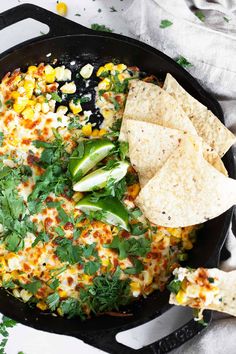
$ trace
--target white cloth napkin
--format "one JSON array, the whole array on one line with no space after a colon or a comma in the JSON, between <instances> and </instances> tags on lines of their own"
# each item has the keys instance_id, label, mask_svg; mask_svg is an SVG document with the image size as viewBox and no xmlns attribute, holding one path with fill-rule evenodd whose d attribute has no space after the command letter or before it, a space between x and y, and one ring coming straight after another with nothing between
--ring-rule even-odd
<instances>
[{"instance_id":1,"label":"white cloth napkin","mask_svg":"<svg viewBox=\"0 0 236 354\"><path fill-rule=\"evenodd\" d=\"M150 0L134 0L124 14L125 19L129 25L130 32L138 39L158 49L174 59L183 56L193 65L187 69L203 86L206 90L214 94L218 99L223 109L227 127L236 134L236 15L236 0ZM230 354L236 353L236 319L232 318L227 319L217 315L214 322L206 333L184 345L174 353L194 354L199 353ZM221 264L221 268L225 270L236 269L236 239L230 230L226 245L231 255L226 261ZM172 22L171 26L164 28L160 28L161 20L168 20ZM204 21L200 20L196 15L197 10L204 15Z\"/></svg>"}]
</instances>

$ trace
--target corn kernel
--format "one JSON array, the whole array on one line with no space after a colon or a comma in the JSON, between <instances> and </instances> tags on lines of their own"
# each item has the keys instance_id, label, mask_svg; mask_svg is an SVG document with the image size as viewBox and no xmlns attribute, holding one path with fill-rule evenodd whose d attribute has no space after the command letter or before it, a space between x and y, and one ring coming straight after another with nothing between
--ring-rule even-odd
<instances>
[{"instance_id":1,"label":"corn kernel","mask_svg":"<svg viewBox=\"0 0 236 354\"><path fill-rule=\"evenodd\" d=\"M33 99L30 99L28 102L28 106L34 106L36 103L37 102Z\"/></svg>"},{"instance_id":2,"label":"corn kernel","mask_svg":"<svg viewBox=\"0 0 236 354\"><path fill-rule=\"evenodd\" d=\"M82 107L79 100L76 101L76 104L72 99L69 103L69 106L71 110L75 115L81 112L82 111Z\"/></svg>"},{"instance_id":3,"label":"corn kernel","mask_svg":"<svg viewBox=\"0 0 236 354\"><path fill-rule=\"evenodd\" d=\"M18 289L14 289L13 292L14 297L18 298L22 295L20 295L20 291Z\"/></svg>"},{"instance_id":4,"label":"corn kernel","mask_svg":"<svg viewBox=\"0 0 236 354\"><path fill-rule=\"evenodd\" d=\"M32 96L35 85L35 84L34 80L25 80L24 85L24 87L26 94L28 98L32 98L30 97Z\"/></svg>"},{"instance_id":5,"label":"corn kernel","mask_svg":"<svg viewBox=\"0 0 236 354\"><path fill-rule=\"evenodd\" d=\"M62 16L66 16L67 14L67 8L68 10L66 3L62 2L58 2L56 6L56 10L58 14Z\"/></svg>"},{"instance_id":6,"label":"corn kernel","mask_svg":"<svg viewBox=\"0 0 236 354\"><path fill-rule=\"evenodd\" d=\"M45 68L45 79L47 83L53 83L55 81L56 73L55 69L50 65L46 65Z\"/></svg>"},{"instance_id":7,"label":"corn kernel","mask_svg":"<svg viewBox=\"0 0 236 354\"><path fill-rule=\"evenodd\" d=\"M189 250L193 248L193 245L191 241L189 240L187 240L183 242L183 245L184 249Z\"/></svg>"},{"instance_id":8,"label":"corn kernel","mask_svg":"<svg viewBox=\"0 0 236 354\"><path fill-rule=\"evenodd\" d=\"M132 197L134 199L136 198L140 190L140 186L137 182L136 184L134 184L128 187L128 195Z\"/></svg>"},{"instance_id":9,"label":"corn kernel","mask_svg":"<svg viewBox=\"0 0 236 354\"><path fill-rule=\"evenodd\" d=\"M109 90L111 86L111 82L109 78L104 78L98 85L98 90Z\"/></svg>"},{"instance_id":10,"label":"corn kernel","mask_svg":"<svg viewBox=\"0 0 236 354\"><path fill-rule=\"evenodd\" d=\"M69 82L71 83L65 83L60 89L62 93L68 94L72 94L76 92L76 86L74 82Z\"/></svg>"},{"instance_id":11,"label":"corn kernel","mask_svg":"<svg viewBox=\"0 0 236 354\"><path fill-rule=\"evenodd\" d=\"M117 64L119 65L114 65L113 70L114 71L118 71L120 73L127 69L127 66L124 64Z\"/></svg>"},{"instance_id":12,"label":"corn kernel","mask_svg":"<svg viewBox=\"0 0 236 354\"><path fill-rule=\"evenodd\" d=\"M106 109L102 109L101 112L102 116L103 114L104 119L108 120L113 118L114 113L113 110L105 108Z\"/></svg>"},{"instance_id":13,"label":"corn kernel","mask_svg":"<svg viewBox=\"0 0 236 354\"><path fill-rule=\"evenodd\" d=\"M23 288L20 292L20 295L23 301L26 302L32 297L32 293L31 293L28 291L24 289Z\"/></svg>"},{"instance_id":14,"label":"corn kernel","mask_svg":"<svg viewBox=\"0 0 236 354\"><path fill-rule=\"evenodd\" d=\"M11 97L14 99L18 98L20 95L21 94L17 91L13 91L11 94Z\"/></svg>"},{"instance_id":15,"label":"corn kernel","mask_svg":"<svg viewBox=\"0 0 236 354\"><path fill-rule=\"evenodd\" d=\"M36 306L43 311L45 311L48 307L46 303L42 301L41 301L37 303Z\"/></svg>"},{"instance_id":16,"label":"corn kernel","mask_svg":"<svg viewBox=\"0 0 236 354\"><path fill-rule=\"evenodd\" d=\"M34 110L32 108L28 107L26 108L25 108L23 112L22 113L22 114L25 120L26 119L33 119L34 115Z\"/></svg>"},{"instance_id":17,"label":"corn kernel","mask_svg":"<svg viewBox=\"0 0 236 354\"><path fill-rule=\"evenodd\" d=\"M74 193L73 197L72 197L75 202L77 202L83 198L83 193L79 192L75 192L77 193Z\"/></svg>"},{"instance_id":18,"label":"corn kernel","mask_svg":"<svg viewBox=\"0 0 236 354\"><path fill-rule=\"evenodd\" d=\"M67 297L67 292L63 290L60 290L59 288L58 292L60 297L64 298Z\"/></svg>"},{"instance_id":19,"label":"corn kernel","mask_svg":"<svg viewBox=\"0 0 236 354\"><path fill-rule=\"evenodd\" d=\"M185 296L185 292L183 290L179 290L179 291L176 296L176 301L180 304L182 304L184 302Z\"/></svg>"},{"instance_id":20,"label":"corn kernel","mask_svg":"<svg viewBox=\"0 0 236 354\"><path fill-rule=\"evenodd\" d=\"M40 103L44 103L45 101L45 97L41 95L42 96L37 97L37 101Z\"/></svg>"},{"instance_id":21,"label":"corn kernel","mask_svg":"<svg viewBox=\"0 0 236 354\"><path fill-rule=\"evenodd\" d=\"M80 71L80 75L85 79L86 79L90 78L93 72L94 67L90 64L86 64L86 65L82 67Z\"/></svg>"},{"instance_id":22,"label":"corn kernel","mask_svg":"<svg viewBox=\"0 0 236 354\"><path fill-rule=\"evenodd\" d=\"M68 109L66 106L60 105L57 109L56 113L59 115L65 115L67 113Z\"/></svg>"},{"instance_id":23,"label":"corn kernel","mask_svg":"<svg viewBox=\"0 0 236 354\"><path fill-rule=\"evenodd\" d=\"M13 105L13 109L14 109L16 113L21 113L24 109L26 106L28 102L28 97L24 96L22 97L18 97Z\"/></svg>"},{"instance_id":24,"label":"corn kernel","mask_svg":"<svg viewBox=\"0 0 236 354\"><path fill-rule=\"evenodd\" d=\"M35 74L38 70L39 69L35 66L29 66L27 72L27 73L31 75Z\"/></svg>"},{"instance_id":25,"label":"corn kernel","mask_svg":"<svg viewBox=\"0 0 236 354\"><path fill-rule=\"evenodd\" d=\"M102 67L98 67L100 68L98 69L96 74L98 77L105 71L106 71L104 66L100 66Z\"/></svg>"},{"instance_id":26,"label":"corn kernel","mask_svg":"<svg viewBox=\"0 0 236 354\"><path fill-rule=\"evenodd\" d=\"M107 132L107 130L105 129L100 129L99 134L97 135L101 136L105 135Z\"/></svg>"},{"instance_id":27,"label":"corn kernel","mask_svg":"<svg viewBox=\"0 0 236 354\"><path fill-rule=\"evenodd\" d=\"M99 134L99 130L97 129L95 129L93 130L91 135L94 137L97 137Z\"/></svg>"},{"instance_id":28,"label":"corn kernel","mask_svg":"<svg viewBox=\"0 0 236 354\"><path fill-rule=\"evenodd\" d=\"M91 123L88 123L88 124L82 127L82 133L86 136L91 136L92 132L92 127Z\"/></svg>"},{"instance_id":29,"label":"corn kernel","mask_svg":"<svg viewBox=\"0 0 236 354\"><path fill-rule=\"evenodd\" d=\"M36 103L35 106L35 111L40 112L42 107L40 103Z\"/></svg>"},{"instance_id":30,"label":"corn kernel","mask_svg":"<svg viewBox=\"0 0 236 354\"><path fill-rule=\"evenodd\" d=\"M42 112L45 113L45 114L49 112L49 108L50 108L48 103L42 103Z\"/></svg>"},{"instance_id":31,"label":"corn kernel","mask_svg":"<svg viewBox=\"0 0 236 354\"><path fill-rule=\"evenodd\" d=\"M110 63L107 63L104 65L105 71L111 71L113 69L114 65L112 62L108 62Z\"/></svg>"},{"instance_id":32,"label":"corn kernel","mask_svg":"<svg viewBox=\"0 0 236 354\"><path fill-rule=\"evenodd\" d=\"M64 315L62 310L60 309L62 308L57 308L57 311L60 316L63 316Z\"/></svg>"}]
</instances>

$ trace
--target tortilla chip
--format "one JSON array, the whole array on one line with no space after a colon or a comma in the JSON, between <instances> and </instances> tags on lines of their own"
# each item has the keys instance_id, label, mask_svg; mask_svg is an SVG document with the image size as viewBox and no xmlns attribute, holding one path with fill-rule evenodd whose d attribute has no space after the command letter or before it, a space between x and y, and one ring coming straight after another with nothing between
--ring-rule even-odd
<instances>
[{"instance_id":1,"label":"tortilla chip","mask_svg":"<svg viewBox=\"0 0 236 354\"><path fill-rule=\"evenodd\" d=\"M126 128L125 123L127 119L130 119L158 124L170 128L189 132L193 135L198 135L192 123L175 99L165 91L158 86L151 83L147 83L140 80L134 80L130 82L129 91L124 112L119 140L127 140Z\"/></svg>"},{"instance_id":2,"label":"tortilla chip","mask_svg":"<svg viewBox=\"0 0 236 354\"><path fill-rule=\"evenodd\" d=\"M172 304L184 306L189 306L194 308L203 309L215 310L220 312L224 312L231 315L236 316L236 271L226 272L220 270L216 268L208 269L200 268L194 271L189 270L184 268L180 268L173 271L183 275L184 273L184 278L191 279L187 281L187 286L195 284L197 285L195 292L195 297L193 296L190 297L186 296L181 297L181 304L176 298L176 294L171 293L169 303ZM207 296L206 297L207 301L208 302L204 301L204 297L198 297L198 289L203 295L206 291ZM199 289L199 283L203 285ZM206 275L206 277L202 277L202 275ZM193 281L195 277L196 281ZM210 282L208 281L210 278Z\"/></svg>"},{"instance_id":3,"label":"tortilla chip","mask_svg":"<svg viewBox=\"0 0 236 354\"><path fill-rule=\"evenodd\" d=\"M129 145L129 155L132 165L138 173L141 187L143 187L155 174L163 165L169 157L176 149L179 145L181 141L187 134L179 130L167 128L159 125L146 122L138 121L127 119L126 122L127 134ZM223 163L216 152L207 146L204 145L204 158L221 172L228 175Z\"/></svg>"},{"instance_id":4,"label":"tortilla chip","mask_svg":"<svg viewBox=\"0 0 236 354\"><path fill-rule=\"evenodd\" d=\"M143 188L136 199L135 203L149 220L155 224L162 226L173 227L183 227L202 223L223 213L236 203L236 180L226 177L203 159L202 147L198 139L186 136L181 142L179 147L169 158L163 166L147 184Z\"/></svg>"},{"instance_id":5,"label":"tortilla chip","mask_svg":"<svg viewBox=\"0 0 236 354\"><path fill-rule=\"evenodd\" d=\"M221 122L215 115L202 104L194 98L180 86L178 82L169 74L167 74L164 84L163 89L176 99L192 122L199 136L201 136L205 142L209 145L222 157L232 145L236 142L236 138Z\"/></svg>"}]
</instances>

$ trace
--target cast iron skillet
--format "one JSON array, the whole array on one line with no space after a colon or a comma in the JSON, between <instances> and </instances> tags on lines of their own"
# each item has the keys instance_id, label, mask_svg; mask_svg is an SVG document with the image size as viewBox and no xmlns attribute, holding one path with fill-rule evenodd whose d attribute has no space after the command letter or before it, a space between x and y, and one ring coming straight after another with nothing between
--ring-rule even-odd
<instances>
[{"instance_id":1,"label":"cast iron skillet","mask_svg":"<svg viewBox=\"0 0 236 354\"><path fill-rule=\"evenodd\" d=\"M136 65L146 72L152 73L159 77L164 78L167 72L171 73L187 91L205 105L223 121L223 114L220 106L216 100L201 87L193 77L167 56L155 49L137 41L120 35L93 31L41 8L30 4L24 4L11 9L0 14L0 29L27 18L32 18L48 25L51 31L47 34L36 39L25 42L10 49L0 55L0 78L7 72L19 67L23 68L29 65L42 62L51 62L54 58L58 58L60 62L70 66L70 60L75 60L87 62L106 61L116 57L122 62L132 66ZM173 333L148 346L135 350L117 342L115 337L118 332L140 325L160 315L169 308L168 301L169 295L167 291L161 293L155 292L146 298L138 301L125 309L134 315L127 317L111 317L103 315L83 322L79 319L73 319L69 320L44 313L21 302L10 295L0 288L0 312L26 325L42 330L77 337L94 346L110 353L166 353L182 344L200 332L204 328L192 320ZM187 265L194 267L202 266L213 267L218 265L220 252L226 237L233 213L232 209L217 218L206 223L198 237L198 241L191 254ZM231 177L235 177L233 152L229 151L226 155L224 161ZM208 323L211 319L211 313L206 311L205 319ZM51 52L51 57L45 56Z\"/></svg>"}]
</instances>

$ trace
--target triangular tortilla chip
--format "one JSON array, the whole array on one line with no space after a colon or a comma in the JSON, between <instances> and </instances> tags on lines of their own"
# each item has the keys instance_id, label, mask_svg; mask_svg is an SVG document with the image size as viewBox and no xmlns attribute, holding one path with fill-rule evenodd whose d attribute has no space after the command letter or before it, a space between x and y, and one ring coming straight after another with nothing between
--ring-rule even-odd
<instances>
[{"instance_id":1,"label":"triangular tortilla chip","mask_svg":"<svg viewBox=\"0 0 236 354\"><path fill-rule=\"evenodd\" d=\"M125 123L127 119L130 119L148 122L158 124L167 127L184 131L189 132L193 135L198 135L192 123L175 99L164 90L158 86L151 83L147 83L140 80L135 80L130 82L129 91L125 107L119 139L122 140L127 140L126 129Z\"/></svg>"},{"instance_id":2,"label":"triangular tortilla chip","mask_svg":"<svg viewBox=\"0 0 236 354\"><path fill-rule=\"evenodd\" d=\"M146 122L138 121L127 119L126 122L127 134L129 146L129 157L133 166L138 173L141 187L143 187L155 174L163 165L169 157L176 149L179 145L181 141L187 134L179 130L167 128L159 125ZM216 153L210 148L204 146L204 158L221 172L227 175L227 172L222 161Z\"/></svg>"},{"instance_id":3,"label":"triangular tortilla chip","mask_svg":"<svg viewBox=\"0 0 236 354\"><path fill-rule=\"evenodd\" d=\"M189 270L185 268L177 268L174 272L177 280L181 279L182 282L186 278L184 289L181 295L176 297L177 294L171 293L169 302L172 304L184 306L189 306L194 308L214 310L227 313L236 317L236 271L225 272L215 268L209 269L199 268L196 270Z\"/></svg>"},{"instance_id":4,"label":"triangular tortilla chip","mask_svg":"<svg viewBox=\"0 0 236 354\"><path fill-rule=\"evenodd\" d=\"M215 115L202 104L194 98L180 86L178 82L169 74L167 74L164 84L163 89L171 95L181 106L184 111L192 122L199 136L201 136L205 142L209 145L222 157L231 146L236 142L236 138L220 121Z\"/></svg>"},{"instance_id":5,"label":"triangular tortilla chip","mask_svg":"<svg viewBox=\"0 0 236 354\"><path fill-rule=\"evenodd\" d=\"M181 141L180 145L156 174L143 188L136 199L135 203L149 220L158 225L170 227L183 227L202 223L223 213L236 203L236 180L226 177L209 164L203 157L201 146L198 139L187 137Z\"/></svg>"}]
</instances>

